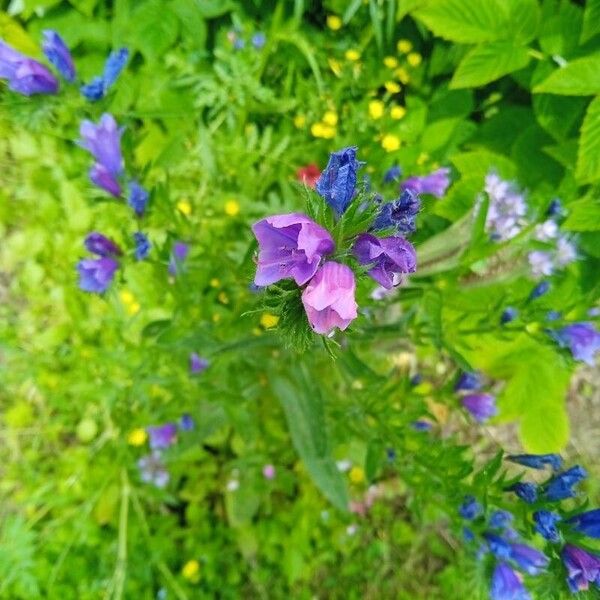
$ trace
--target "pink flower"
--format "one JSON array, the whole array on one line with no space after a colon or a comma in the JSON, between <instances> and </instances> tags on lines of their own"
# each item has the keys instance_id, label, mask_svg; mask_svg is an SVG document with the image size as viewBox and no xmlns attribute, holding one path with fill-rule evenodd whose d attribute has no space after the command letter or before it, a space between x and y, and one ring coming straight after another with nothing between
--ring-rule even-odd
<instances>
[{"instance_id":1,"label":"pink flower","mask_svg":"<svg viewBox=\"0 0 600 600\"><path fill-rule=\"evenodd\" d=\"M357 304L355 300L355 279L354 274L350 268L342 264L331 261L325 263L316 273L302 294L302 300L310 325L316 333L327 335L337 327L341 330L345 330L353 319L357 318Z\"/></svg>"},{"instance_id":2,"label":"pink flower","mask_svg":"<svg viewBox=\"0 0 600 600\"><path fill-rule=\"evenodd\" d=\"M299 181L306 184L308 187L315 188L318 180L321 174L319 167L314 163L310 163L303 167L299 168L296 172L296 176Z\"/></svg>"},{"instance_id":3,"label":"pink flower","mask_svg":"<svg viewBox=\"0 0 600 600\"><path fill-rule=\"evenodd\" d=\"M276 474L276 470L274 466L271 464L265 464L262 470L263 475L266 479L270 480L274 479Z\"/></svg>"}]
</instances>

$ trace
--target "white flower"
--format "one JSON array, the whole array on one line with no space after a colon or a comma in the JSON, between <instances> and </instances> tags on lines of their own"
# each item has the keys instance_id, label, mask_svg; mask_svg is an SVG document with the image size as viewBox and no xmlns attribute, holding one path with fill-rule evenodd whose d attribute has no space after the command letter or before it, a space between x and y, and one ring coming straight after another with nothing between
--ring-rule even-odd
<instances>
[{"instance_id":1,"label":"white flower","mask_svg":"<svg viewBox=\"0 0 600 600\"><path fill-rule=\"evenodd\" d=\"M578 259L577 251L575 245L569 240L565 237L560 237L557 242L556 257L556 262L560 267L564 267L574 261Z\"/></svg>"},{"instance_id":2,"label":"white flower","mask_svg":"<svg viewBox=\"0 0 600 600\"><path fill-rule=\"evenodd\" d=\"M554 269L554 264L551 252L539 251L534 251L529 253L528 258L532 273L534 277L550 276Z\"/></svg>"},{"instance_id":3,"label":"white flower","mask_svg":"<svg viewBox=\"0 0 600 600\"><path fill-rule=\"evenodd\" d=\"M542 242L548 242L557 237L559 229L557 224L553 219L549 219L543 223L536 226L535 231L535 239Z\"/></svg>"}]
</instances>

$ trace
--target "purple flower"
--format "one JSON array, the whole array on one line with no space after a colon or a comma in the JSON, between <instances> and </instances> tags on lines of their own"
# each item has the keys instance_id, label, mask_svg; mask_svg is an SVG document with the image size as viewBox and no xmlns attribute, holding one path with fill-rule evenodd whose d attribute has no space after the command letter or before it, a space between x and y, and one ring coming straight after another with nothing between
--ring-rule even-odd
<instances>
[{"instance_id":1,"label":"purple flower","mask_svg":"<svg viewBox=\"0 0 600 600\"><path fill-rule=\"evenodd\" d=\"M520 575L504 562L499 562L495 568L492 576L490 592L491 600L531 600L531 597L524 586Z\"/></svg>"},{"instance_id":2,"label":"purple flower","mask_svg":"<svg viewBox=\"0 0 600 600\"><path fill-rule=\"evenodd\" d=\"M183 242L178 241L173 244L172 251L168 267L168 272L173 276L177 275L180 271L182 266L188 255L189 251L189 245Z\"/></svg>"},{"instance_id":3,"label":"purple flower","mask_svg":"<svg viewBox=\"0 0 600 600\"><path fill-rule=\"evenodd\" d=\"M97 232L92 232L85 237L84 244L85 248L92 253L102 257L113 257L123 254L117 244L102 234Z\"/></svg>"},{"instance_id":4,"label":"purple flower","mask_svg":"<svg viewBox=\"0 0 600 600\"><path fill-rule=\"evenodd\" d=\"M194 420L191 415L186 413L182 415L180 419L179 426L182 431L191 431L195 428L195 424Z\"/></svg>"},{"instance_id":5,"label":"purple flower","mask_svg":"<svg viewBox=\"0 0 600 600\"><path fill-rule=\"evenodd\" d=\"M496 529L504 529L511 523L513 519L513 515L507 511L501 510L496 510L490 515L489 522L489 527Z\"/></svg>"},{"instance_id":6,"label":"purple flower","mask_svg":"<svg viewBox=\"0 0 600 600\"><path fill-rule=\"evenodd\" d=\"M534 527L535 531L539 533L546 539L552 542L559 542L560 538L560 534L556 525L556 523L562 520L561 516L554 512L542 510L533 513Z\"/></svg>"},{"instance_id":7,"label":"purple flower","mask_svg":"<svg viewBox=\"0 0 600 600\"><path fill-rule=\"evenodd\" d=\"M500 319L500 323L503 325L512 321L518 316L518 310L512 307L507 307L502 313Z\"/></svg>"},{"instance_id":8,"label":"purple flower","mask_svg":"<svg viewBox=\"0 0 600 600\"><path fill-rule=\"evenodd\" d=\"M593 366L595 354L600 348L600 335L591 323L584 322L571 324L551 334L562 347L568 347L570 350L574 359L581 361Z\"/></svg>"},{"instance_id":9,"label":"purple flower","mask_svg":"<svg viewBox=\"0 0 600 600\"><path fill-rule=\"evenodd\" d=\"M151 244L148 238L144 233L140 232L135 232L133 235L135 246L135 257L138 261L143 260L147 258L151 249Z\"/></svg>"},{"instance_id":10,"label":"purple flower","mask_svg":"<svg viewBox=\"0 0 600 600\"><path fill-rule=\"evenodd\" d=\"M578 255L576 247L571 240L561 235L557 242L555 259L557 267L563 268L578 259Z\"/></svg>"},{"instance_id":11,"label":"purple flower","mask_svg":"<svg viewBox=\"0 0 600 600\"><path fill-rule=\"evenodd\" d=\"M254 224L252 228L259 245L258 263L255 278L255 284L261 286L269 285L282 279L293 278L298 285L303 285L315 275L322 257L334 251L334 243L330 234L322 227L303 214L299 213L285 214L268 217Z\"/></svg>"},{"instance_id":12,"label":"purple flower","mask_svg":"<svg viewBox=\"0 0 600 600\"><path fill-rule=\"evenodd\" d=\"M177 427L175 423L166 423L158 426L148 426L146 429L149 436L149 442L151 449L155 450L167 448L176 442Z\"/></svg>"},{"instance_id":13,"label":"purple flower","mask_svg":"<svg viewBox=\"0 0 600 600\"><path fill-rule=\"evenodd\" d=\"M100 76L96 76L89 83L84 85L80 87L80 91L83 96L88 100L93 102L101 99L104 95L104 79Z\"/></svg>"},{"instance_id":14,"label":"purple flower","mask_svg":"<svg viewBox=\"0 0 600 600\"><path fill-rule=\"evenodd\" d=\"M58 80L54 76L44 65L26 56L15 50L0 40L0 79L6 79L10 89L23 95L28 96L39 94L53 94L57 93L59 86Z\"/></svg>"},{"instance_id":15,"label":"purple flower","mask_svg":"<svg viewBox=\"0 0 600 600\"><path fill-rule=\"evenodd\" d=\"M567 583L572 593L589 589L589 584L594 583L600 587L600 556L588 552L576 546L567 543L562 550L562 559L567 571Z\"/></svg>"},{"instance_id":16,"label":"purple flower","mask_svg":"<svg viewBox=\"0 0 600 600\"><path fill-rule=\"evenodd\" d=\"M541 455L525 454L519 455L508 455L505 460L535 469L544 469L548 464L555 470L559 470L563 462L559 454L543 454Z\"/></svg>"},{"instance_id":17,"label":"purple flower","mask_svg":"<svg viewBox=\"0 0 600 600\"><path fill-rule=\"evenodd\" d=\"M109 89L114 83L125 66L128 59L129 53L128 48L122 48L110 53L105 63L103 75L94 77L90 83L83 85L80 89L81 93L90 101L95 101L99 100L105 96Z\"/></svg>"},{"instance_id":18,"label":"purple flower","mask_svg":"<svg viewBox=\"0 0 600 600\"><path fill-rule=\"evenodd\" d=\"M350 204L354 196L357 180L357 171L361 167L362 163L356 160L357 147L348 147L339 151L331 153L327 166L321 174L316 184L316 190L326 201L333 209L337 215L343 214Z\"/></svg>"},{"instance_id":19,"label":"purple flower","mask_svg":"<svg viewBox=\"0 0 600 600\"><path fill-rule=\"evenodd\" d=\"M410 190L417 194L425 193L441 198L444 196L450 184L450 168L444 167L424 176L414 176L406 179L401 185L402 190Z\"/></svg>"},{"instance_id":20,"label":"purple flower","mask_svg":"<svg viewBox=\"0 0 600 600\"><path fill-rule=\"evenodd\" d=\"M83 291L94 293L103 293L110 285L119 266L118 262L112 258L100 258L96 259L83 259L78 262L77 267L80 279L78 284Z\"/></svg>"},{"instance_id":21,"label":"purple flower","mask_svg":"<svg viewBox=\"0 0 600 600\"><path fill-rule=\"evenodd\" d=\"M190 373L195 374L201 374L207 369L209 365L209 361L205 358L200 357L196 352L190 354L189 363Z\"/></svg>"},{"instance_id":22,"label":"purple flower","mask_svg":"<svg viewBox=\"0 0 600 600\"><path fill-rule=\"evenodd\" d=\"M384 288L390 289L399 281L394 277L416 271L416 253L412 244L402 237L394 237L378 238L370 234L365 233L358 236L353 247L353 252L361 265L371 265L368 274Z\"/></svg>"},{"instance_id":23,"label":"purple flower","mask_svg":"<svg viewBox=\"0 0 600 600\"><path fill-rule=\"evenodd\" d=\"M489 206L485 226L487 231L491 233L491 238L498 241L506 241L516 236L522 229L525 223L525 218L527 207L524 196L513 183L502 180L496 173L492 172L485 177L485 190L489 198Z\"/></svg>"},{"instance_id":24,"label":"purple flower","mask_svg":"<svg viewBox=\"0 0 600 600\"><path fill-rule=\"evenodd\" d=\"M485 393L473 393L465 396L461 399L464 408L470 413L477 422L482 423L497 414L496 401L495 396Z\"/></svg>"},{"instance_id":25,"label":"purple flower","mask_svg":"<svg viewBox=\"0 0 600 600\"><path fill-rule=\"evenodd\" d=\"M75 68L71 54L66 44L57 32L50 30L44 30L43 37L42 50L49 61L57 70L66 81L73 82L75 75Z\"/></svg>"},{"instance_id":26,"label":"purple flower","mask_svg":"<svg viewBox=\"0 0 600 600\"><path fill-rule=\"evenodd\" d=\"M571 488L575 485L587 477L587 471L578 465L577 465L555 476L544 485L544 495L547 500L554 501L558 501L569 498L574 497L577 493Z\"/></svg>"},{"instance_id":27,"label":"purple flower","mask_svg":"<svg viewBox=\"0 0 600 600\"><path fill-rule=\"evenodd\" d=\"M104 167L107 172L114 176L119 175L123 169L123 160L120 145L120 140L123 130L119 128L113 116L107 113L104 113L97 124L85 119L81 124L80 129L81 140L79 141L79 145L90 152L97 162Z\"/></svg>"},{"instance_id":28,"label":"purple flower","mask_svg":"<svg viewBox=\"0 0 600 600\"><path fill-rule=\"evenodd\" d=\"M399 233L405 235L414 232L416 228L415 219L420 209L420 201L418 196L410 190L406 190L401 193L400 197L392 202L389 202L382 205L373 225L374 230L381 230L393 227Z\"/></svg>"},{"instance_id":29,"label":"purple flower","mask_svg":"<svg viewBox=\"0 0 600 600\"><path fill-rule=\"evenodd\" d=\"M276 475L276 471L275 467L271 464L265 464L262 470L263 475L266 479L270 480L274 479Z\"/></svg>"},{"instance_id":30,"label":"purple flower","mask_svg":"<svg viewBox=\"0 0 600 600\"><path fill-rule=\"evenodd\" d=\"M543 277L552 275L554 268L554 262L552 254L549 252L536 250L528 254L528 260L533 277Z\"/></svg>"},{"instance_id":31,"label":"purple flower","mask_svg":"<svg viewBox=\"0 0 600 600\"><path fill-rule=\"evenodd\" d=\"M402 170L400 166L394 165L387 170L384 175L383 182L386 183L390 183L396 181L400 178L402 174Z\"/></svg>"},{"instance_id":32,"label":"purple flower","mask_svg":"<svg viewBox=\"0 0 600 600\"><path fill-rule=\"evenodd\" d=\"M252 46L256 49L259 50L263 48L266 42L266 36L265 34L261 32L257 32L252 36L251 41Z\"/></svg>"},{"instance_id":33,"label":"purple flower","mask_svg":"<svg viewBox=\"0 0 600 600\"><path fill-rule=\"evenodd\" d=\"M94 185L103 189L115 197L119 197L121 193L121 187L116 177L111 173L102 165L96 162L91 168L89 172L89 178Z\"/></svg>"},{"instance_id":34,"label":"purple flower","mask_svg":"<svg viewBox=\"0 0 600 600\"><path fill-rule=\"evenodd\" d=\"M550 289L550 282L544 280L537 284L533 289L528 298L528 302L538 298L547 293Z\"/></svg>"},{"instance_id":35,"label":"purple flower","mask_svg":"<svg viewBox=\"0 0 600 600\"><path fill-rule=\"evenodd\" d=\"M507 488L506 487L507 491L512 491L522 500L527 503L531 504L535 503L537 499L538 491L536 484L529 482L518 482Z\"/></svg>"},{"instance_id":36,"label":"purple flower","mask_svg":"<svg viewBox=\"0 0 600 600\"><path fill-rule=\"evenodd\" d=\"M511 560L523 571L524 571L530 575L537 575L548 567L549 561L548 557L543 553L537 549L524 544L516 543L510 545L511 551Z\"/></svg>"},{"instance_id":37,"label":"purple flower","mask_svg":"<svg viewBox=\"0 0 600 600\"><path fill-rule=\"evenodd\" d=\"M475 391L480 389L482 385L482 379L480 374L475 372L462 372L454 387L455 392L470 391Z\"/></svg>"},{"instance_id":38,"label":"purple flower","mask_svg":"<svg viewBox=\"0 0 600 600\"><path fill-rule=\"evenodd\" d=\"M352 320L357 317L357 304L355 300L355 279L354 274L350 268L339 263L330 261L325 263L316 273L302 294L302 301L310 324L314 331L320 334L328 335L337 327L342 330L346 329Z\"/></svg>"},{"instance_id":39,"label":"purple flower","mask_svg":"<svg viewBox=\"0 0 600 600\"><path fill-rule=\"evenodd\" d=\"M600 509L595 509L578 514L570 518L566 522L569 524L578 532L586 536L594 538L600 538Z\"/></svg>"},{"instance_id":40,"label":"purple flower","mask_svg":"<svg viewBox=\"0 0 600 600\"><path fill-rule=\"evenodd\" d=\"M131 181L129 184L129 192L128 203L138 217L143 216L149 199L149 194L137 181Z\"/></svg>"},{"instance_id":41,"label":"purple flower","mask_svg":"<svg viewBox=\"0 0 600 600\"><path fill-rule=\"evenodd\" d=\"M495 557L499 559L508 560L510 559L512 555L511 544L501 537L491 532L485 532L484 537L488 544L490 550Z\"/></svg>"},{"instance_id":42,"label":"purple flower","mask_svg":"<svg viewBox=\"0 0 600 600\"><path fill-rule=\"evenodd\" d=\"M463 502L459 508L459 514L462 518L466 519L471 520L475 519L483 513L483 508L480 503L476 500L474 496L469 495L464 498Z\"/></svg>"},{"instance_id":43,"label":"purple flower","mask_svg":"<svg viewBox=\"0 0 600 600\"><path fill-rule=\"evenodd\" d=\"M164 488L167 484L170 477L168 472L162 461L161 452L155 451L150 454L139 459L137 464L140 471L141 480L147 483L151 483L158 488Z\"/></svg>"}]
</instances>

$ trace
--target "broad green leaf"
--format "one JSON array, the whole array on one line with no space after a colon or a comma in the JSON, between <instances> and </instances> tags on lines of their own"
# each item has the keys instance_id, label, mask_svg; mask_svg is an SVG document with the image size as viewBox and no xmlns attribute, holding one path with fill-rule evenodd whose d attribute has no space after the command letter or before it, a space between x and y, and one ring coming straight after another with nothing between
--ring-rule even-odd
<instances>
[{"instance_id":1,"label":"broad green leaf","mask_svg":"<svg viewBox=\"0 0 600 600\"><path fill-rule=\"evenodd\" d=\"M172 10L161 2L156 0L152 0L142 5L135 13L134 18L136 23L134 44L142 53L147 60L151 61L161 59L166 51L176 42L179 30L179 20Z\"/></svg>"},{"instance_id":2,"label":"broad green leaf","mask_svg":"<svg viewBox=\"0 0 600 600\"><path fill-rule=\"evenodd\" d=\"M547 93L572 96L582 96L600 94L600 54L596 54L573 60L563 67L556 70L544 81L533 88L533 93Z\"/></svg>"},{"instance_id":3,"label":"broad green leaf","mask_svg":"<svg viewBox=\"0 0 600 600\"><path fill-rule=\"evenodd\" d=\"M538 41L542 50L549 56L555 55L568 56L578 47L584 13L580 7L571 2L545 2L542 7L542 15Z\"/></svg>"},{"instance_id":4,"label":"broad green leaf","mask_svg":"<svg viewBox=\"0 0 600 600\"><path fill-rule=\"evenodd\" d=\"M0 12L0 39L1 39L16 49L28 55L39 56L40 52L39 46L22 27L19 23L3 12Z\"/></svg>"},{"instance_id":5,"label":"broad green leaf","mask_svg":"<svg viewBox=\"0 0 600 600\"><path fill-rule=\"evenodd\" d=\"M473 207L477 196L481 191L483 187L483 177L465 177L453 185L452 185L445 197L435 204L433 212L438 215L448 219L451 221L455 221Z\"/></svg>"},{"instance_id":6,"label":"broad green leaf","mask_svg":"<svg viewBox=\"0 0 600 600\"><path fill-rule=\"evenodd\" d=\"M566 230L578 232L600 231L600 201L592 199L588 197L573 203L569 204L568 211L568 216L562 227Z\"/></svg>"},{"instance_id":7,"label":"broad green leaf","mask_svg":"<svg viewBox=\"0 0 600 600\"><path fill-rule=\"evenodd\" d=\"M587 0L584 14L583 25L583 29L581 35L581 42L583 43L600 33L600 0Z\"/></svg>"},{"instance_id":8,"label":"broad green leaf","mask_svg":"<svg viewBox=\"0 0 600 600\"><path fill-rule=\"evenodd\" d=\"M530 59L527 48L515 46L513 42L493 42L493 43L477 46L467 54L458 66L450 84L451 88L465 88L481 86L497 79L514 71L524 68L529 63Z\"/></svg>"},{"instance_id":9,"label":"broad green leaf","mask_svg":"<svg viewBox=\"0 0 600 600\"><path fill-rule=\"evenodd\" d=\"M507 25L508 16L504 4L498 0L479 0L475 3L471 0L432 0L423 7L412 12L413 16L424 23L436 35L451 41L462 43L477 43L496 40L509 37L509 31Z\"/></svg>"},{"instance_id":10,"label":"broad green leaf","mask_svg":"<svg viewBox=\"0 0 600 600\"><path fill-rule=\"evenodd\" d=\"M526 43L534 39L537 34L541 16L539 5L537 0L508 0L508 6L509 14L511 39L521 43Z\"/></svg>"},{"instance_id":11,"label":"broad green leaf","mask_svg":"<svg viewBox=\"0 0 600 600\"><path fill-rule=\"evenodd\" d=\"M574 130L585 109L587 102L586 98L578 97L558 96L550 94L537 94L533 96L533 106L538 123L554 138L561 141L566 138L570 137L570 133Z\"/></svg>"},{"instance_id":12,"label":"broad green leaf","mask_svg":"<svg viewBox=\"0 0 600 600\"><path fill-rule=\"evenodd\" d=\"M582 125L578 153L576 173L577 181L583 184L594 182L600 179L600 96L596 96L589 105ZM600 70L600 63L597 68Z\"/></svg>"},{"instance_id":13,"label":"broad green leaf","mask_svg":"<svg viewBox=\"0 0 600 600\"><path fill-rule=\"evenodd\" d=\"M514 164L505 156L483 149L479 150L466 152L452 156L451 160L463 177L480 177L482 181L484 176L492 169L498 171L501 176L508 179L512 178L516 176L516 169Z\"/></svg>"}]
</instances>

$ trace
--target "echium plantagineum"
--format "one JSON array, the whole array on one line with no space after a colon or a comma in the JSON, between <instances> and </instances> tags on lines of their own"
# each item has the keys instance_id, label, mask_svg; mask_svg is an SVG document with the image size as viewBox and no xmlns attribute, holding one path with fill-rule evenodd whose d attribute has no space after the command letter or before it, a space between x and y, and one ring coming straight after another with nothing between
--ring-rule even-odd
<instances>
[{"instance_id":1,"label":"echium plantagineum","mask_svg":"<svg viewBox=\"0 0 600 600\"><path fill-rule=\"evenodd\" d=\"M411 192L404 192L397 203L382 204L358 188L358 172L363 164L357 158L357 148L349 147L331 154L327 166L316 181L315 189L333 212L331 222L342 221L350 227L352 221L368 213L369 217L362 226L363 230L345 237L336 234L344 227L331 231L304 213L298 212L269 216L255 223L252 228L259 245L254 283L258 286L269 286L288 279L293 280L300 289L301 299L309 325L316 334L331 335L336 329L345 330L358 315L355 294L357 277L367 275L387 289L397 285L405 275L416 271L416 253L411 243L400 234L414 229L414 218L419 207L418 197ZM392 230L392 235L380 236L380 231ZM333 235L337 235L337 247Z\"/></svg>"}]
</instances>

